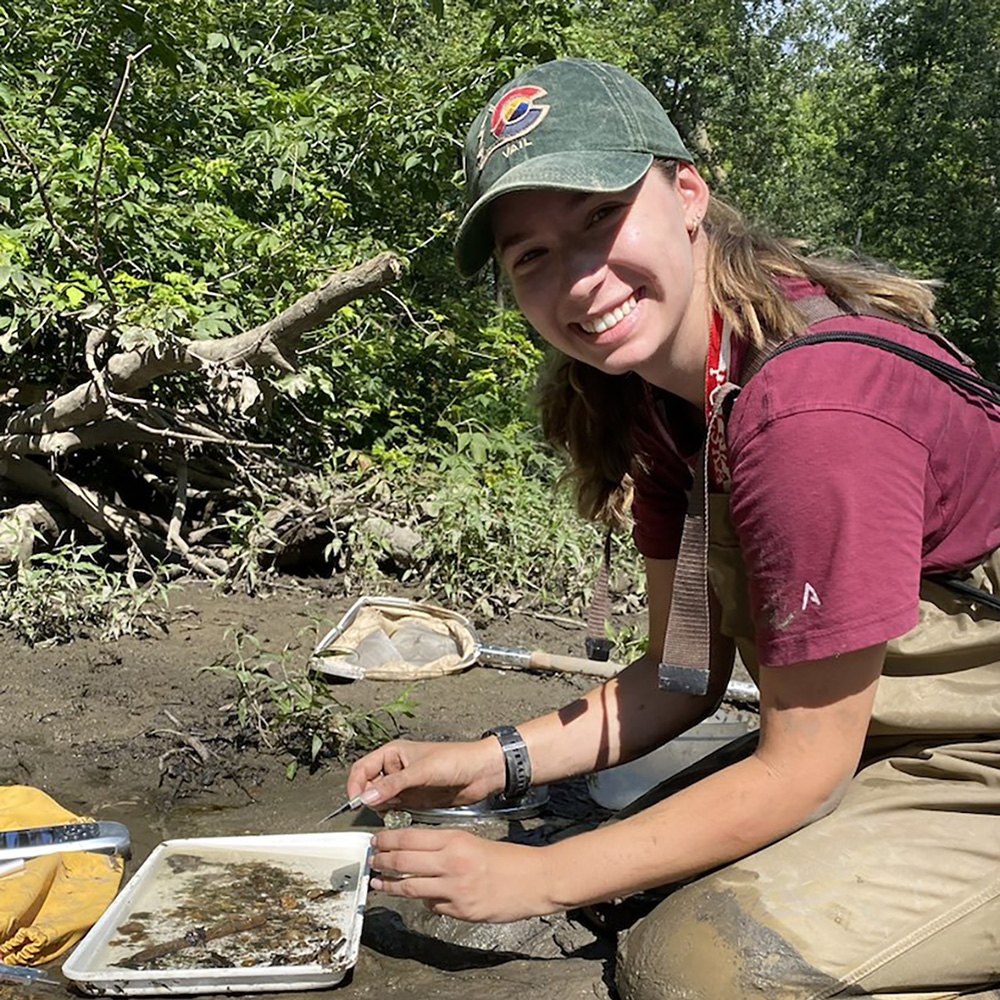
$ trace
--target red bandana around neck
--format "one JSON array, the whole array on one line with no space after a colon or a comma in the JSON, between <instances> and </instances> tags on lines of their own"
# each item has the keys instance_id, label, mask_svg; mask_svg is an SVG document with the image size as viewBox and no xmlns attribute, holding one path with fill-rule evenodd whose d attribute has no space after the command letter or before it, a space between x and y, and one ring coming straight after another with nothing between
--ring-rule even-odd
<instances>
[{"instance_id":1,"label":"red bandana around neck","mask_svg":"<svg viewBox=\"0 0 1000 1000\"><path fill-rule=\"evenodd\" d=\"M736 348L731 325L724 322L718 311L713 308L705 372L705 384L706 458L710 485L718 490L728 491L730 484L729 468L725 434L725 421L718 415L713 416L720 389L730 380L730 374L736 366Z\"/></svg>"}]
</instances>

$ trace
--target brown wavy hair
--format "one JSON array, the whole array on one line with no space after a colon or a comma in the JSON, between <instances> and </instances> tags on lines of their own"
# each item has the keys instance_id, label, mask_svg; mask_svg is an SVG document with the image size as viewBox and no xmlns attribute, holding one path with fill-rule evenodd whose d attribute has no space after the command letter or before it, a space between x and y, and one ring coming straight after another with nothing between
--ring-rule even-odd
<instances>
[{"instance_id":1,"label":"brown wavy hair","mask_svg":"<svg viewBox=\"0 0 1000 1000\"><path fill-rule=\"evenodd\" d=\"M784 339L802 332L807 324L801 312L781 294L775 277L804 278L823 287L829 296L848 312L883 312L913 326L934 328L934 282L920 280L863 260L807 255L803 242L773 237L750 225L738 210L711 196L703 225L707 241L707 279L710 304L732 325L735 334L759 346L767 339ZM633 424L645 397L640 377L636 374L608 375L591 366L554 352L539 382L538 393L543 431L547 440L568 455L569 467L563 478L573 483L579 514L612 527L623 527L631 497L631 471L642 456L635 455L631 442ZM657 161L656 165L672 182L676 177L676 161Z\"/></svg>"}]
</instances>

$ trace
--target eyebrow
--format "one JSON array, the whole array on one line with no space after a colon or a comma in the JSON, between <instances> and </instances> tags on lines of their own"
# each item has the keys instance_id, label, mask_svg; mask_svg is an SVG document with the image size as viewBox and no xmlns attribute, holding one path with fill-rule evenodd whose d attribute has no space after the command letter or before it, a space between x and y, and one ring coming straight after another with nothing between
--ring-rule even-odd
<instances>
[{"instance_id":1,"label":"eyebrow","mask_svg":"<svg viewBox=\"0 0 1000 1000\"><path fill-rule=\"evenodd\" d=\"M517 231L506 236L502 241L497 241L497 249L498 253L502 254L511 246L530 238L530 234ZM594 196L604 192L570 191L570 203L569 207L573 209Z\"/></svg>"},{"instance_id":2,"label":"eyebrow","mask_svg":"<svg viewBox=\"0 0 1000 1000\"><path fill-rule=\"evenodd\" d=\"M497 252L502 255L508 248L521 242L527 239L527 235L519 232L515 232L506 237L505 239L497 243Z\"/></svg>"}]
</instances>

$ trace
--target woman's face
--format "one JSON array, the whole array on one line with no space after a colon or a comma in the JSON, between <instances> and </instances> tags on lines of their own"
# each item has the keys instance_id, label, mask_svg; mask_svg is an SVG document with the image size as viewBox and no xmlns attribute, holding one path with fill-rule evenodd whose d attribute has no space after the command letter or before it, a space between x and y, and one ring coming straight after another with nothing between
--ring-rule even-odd
<instances>
[{"instance_id":1,"label":"woman's face","mask_svg":"<svg viewBox=\"0 0 1000 1000\"><path fill-rule=\"evenodd\" d=\"M683 395L702 391L708 320L704 283L704 240L696 226L707 208L708 189L694 167L680 163L673 181L655 166L633 188L614 194L542 190L511 193L496 200L491 215L497 254L523 315L548 342L565 354L612 374L636 371L648 380Z\"/></svg>"}]
</instances>

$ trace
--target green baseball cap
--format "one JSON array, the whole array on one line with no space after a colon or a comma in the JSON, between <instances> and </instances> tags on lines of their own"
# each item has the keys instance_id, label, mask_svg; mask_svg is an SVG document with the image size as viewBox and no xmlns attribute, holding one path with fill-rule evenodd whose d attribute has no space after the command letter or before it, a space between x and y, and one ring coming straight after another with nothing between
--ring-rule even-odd
<instances>
[{"instance_id":1,"label":"green baseball cap","mask_svg":"<svg viewBox=\"0 0 1000 1000\"><path fill-rule=\"evenodd\" d=\"M514 191L541 189L614 192L627 189L643 177L656 157L693 161L671 121L655 97L636 79L613 65L585 59L561 59L525 71L497 91L473 123L466 138L464 161L468 208L456 238L455 257L459 271L468 278L477 273L490 258L494 243L488 207L499 196Z\"/></svg>"}]
</instances>

